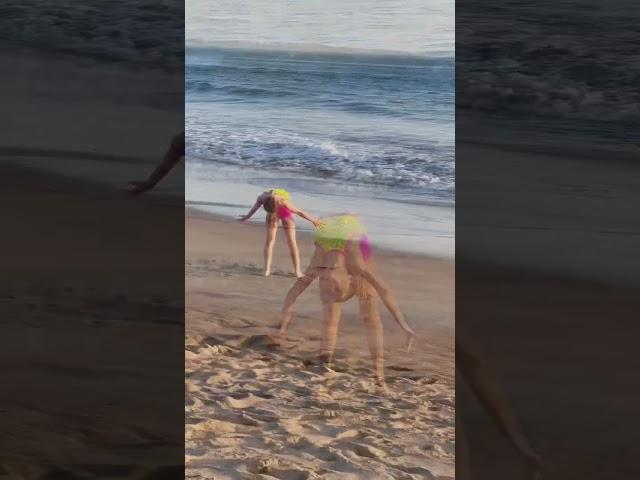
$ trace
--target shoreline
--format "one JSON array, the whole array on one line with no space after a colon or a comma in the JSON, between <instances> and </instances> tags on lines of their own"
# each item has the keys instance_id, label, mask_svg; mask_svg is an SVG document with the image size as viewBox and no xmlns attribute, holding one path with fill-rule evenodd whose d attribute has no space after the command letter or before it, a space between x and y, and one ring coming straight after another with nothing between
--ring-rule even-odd
<instances>
[{"instance_id":1,"label":"shoreline","mask_svg":"<svg viewBox=\"0 0 640 480\"><path fill-rule=\"evenodd\" d=\"M376 246L374 250L388 256L392 256L402 258L421 258L436 262L441 262L455 265L455 259L445 258L417 252L405 251L386 246ZM233 217L207 211L203 209L192 206L185 206L185 218L196 218L200 217L204 219L208 219L225 223L234 224L240 223ZM301 229L299 225L299 221L305 221L301 219L296 219L297 235L298 239L303 238L307 241L312 241L313 231L306 229ZM246 226L263 228L263 223L256 221L245 223Z\"/></svg>"},{"instance_id":2,"label":"shoreline","mask_svg":"<svg viewBox=\"0 0 640 480\"><path fill-rule=\"evenodd\" d=\"M2 265L7 277L3 284L8 290L52 283L62 286L66 282L86 281L86 276L90 275L96 283L95 287L101 290L121 290L120 278L126 270L143 276L148 282L127 286L135 293L161 291L170 298L176 298L176 294L168 286L158 282L152 269L173 273L178 266L174 264L156 265L153 251L183 246L175 242L178 238L157 238L157 234L169 224L178 228L182 214L182 202L176 202L176 196L159 194L147 197L135 198L128 195L126 189L116 189L100 183L56 174L11 162L0 162L3 188L2 193L6 203L17 203L23 215L8 217L4 238L7 248L17 252L29 252L29 257L11 256L4 258ZM134 239L120 230L127 226L141 234ZM58 250L63 258L73 259L62 267L54 254ZM52 233L44 249L39 232ZM42 217L42 204L55 213L48 217ZM147 222L143 227L138 224L140 218L145 218ZM167 218L175 219L175 223L168 222ZM40 218L36 225L32 218Z\"/></svg>"},{"instance_id":3,"label":"shoreline","mask_svg":"<svg viewBox=\"0 0 640 480\"><path fill-rule=\"evenodd\" d=\"M186 242L185 261L193 261L193 256L206 263L205 258L217 256L216 252L224 251L226 257L218 260L234 266L235 269L251 276L255 281L266 280L261 274L264 227L262 223L248 224L233 220L227 217L190 208L185 208L185 234ZM453 318L455 262L450 260L430 257L414 253L400 252L381 247L374 247L374 260L377 268L388 281L401 298L404 294L411 305L424 309L428 303L420 295L426 293L428 297L438 297L442 300L434 301L441 309L436 317L436 324L446 328L453 328ZM279 228L274 249L274 273L281 296L277 298L275 313L279 311L279 302L283 299L293 275L290 257L284 236ZM302 270L306 267L313 251L313 244L311 232L298 232L298 244L300 251ZM264 299L264 295L259 292L251 293ZM410 265L422 267L414 272ZM233 244L225 245L231 239ZM416 288L421 281L424 285ZM424 288L426 292L416 292Z\"/></svg>"},{"instance_id":4,"label":"shoreline","mask_svg":"<svg viewBox=\"0 0 640 480\"><path fill-rule=\"evenodd\" d=\"M26 165L46 174L75 178L81 183L99 183L106 188L125 187L127 180L145 176L162 158L172 137L184 128L184 103L181 98L183 85L183 72L164 72L146 68L118 68L117 64L73 56L69 54L48 54L32 47L17 54L13 51L0 51L0 66L5 66L6 74L0 80L0 98L12 115L12 121L6 125L0 150L0 162L18 167ZM171 173L159 190L165 193L183 192L184 178Z\"/></svg>"},{"instance_id":5,"label":"shoreline","mask_svg":"<svg viewBox=\"0 0 640 480\"><path fill-rule=\"evenodd\" d=\"M638 180L639 166L621 161L614 170L606 163L582 160L566 155L561 157L545 154L474 145L463 142L457 148L457 156L464 159L465 172L457 178L459 208L456 213L457 255L466 264L474 263L486 269L501 269L536 273L579 283L602 283L621 286L638 285L639 258L636 254L640 233L637 223L629 220L635 218L634 201L640 186ZM504 202L511 197L511 178L527 178L513 195L511 202ZM464 198L464 191L473 191L473 203ZM559 183L557 179L567 179L571 182Z\"/></svg>"},{"instance_id":6,"label":"shoreline","mask_svg":"<svg viewBox=\"0 0 640 480\"><path fill-rule=\"evenodd\" d=\"M455 208L451 205L434 205L431 198L406 192L395 192L371 185L346 185L339 182L327 182L318 183L317 179L295 176L288 172L265 172L250 168L220 167L212 163L187 160L185 174L186 182L185 203L188 208L228 218L234 218L247 212L258 195L274 185L289 191L296 206L312 213L317 217L328 216L347 211L357 212L365 225L374 247L402 252L409 252L432 258L455 260ZM303 222L298 222L300 233L309 227ZM248 223L255 224L255 219Z\"/></svg>"}]
</instances>

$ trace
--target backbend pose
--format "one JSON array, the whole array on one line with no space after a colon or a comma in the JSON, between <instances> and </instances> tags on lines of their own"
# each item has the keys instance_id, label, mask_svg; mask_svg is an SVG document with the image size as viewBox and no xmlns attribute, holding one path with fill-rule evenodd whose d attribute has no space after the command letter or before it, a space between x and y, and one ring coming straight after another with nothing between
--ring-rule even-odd
<instances>
[{"instance_id":1,"label":"backbend pose","mask_svg":"<svg viewBox=\"0 0 640 480\"><path fill-rule=\"evenodd\" d=\"M273 252L279 220L284 228L293 264L296 277L301 278L303 275L300 268L300 257L296 239L296 229L294 219L294 214L299 216L310 222L315 226L319 226L319 221L309 214L299 209L292 204L290 200L290 194L286 190L280 189L272 189L263 193L257 198L255 203L247 214L239 217L240 221L245 221L252 217L255 212L262 206L267 213L266 222L266 228L267 232L264 250L264 276L269 276L271 273L271 268Z\"/></svg>"},{"instance_id":2,"label":"backbend pose","mask_svg":"<svg viewBox=\"0 0 640 480\"><path fill-rule=\"evenodd\" d=\"M315 233L315 251L304 276L298 279L286 295L281 325L277 334L272 338L277 345L284 335L293 315L293 306L296 300L318 276L324 317L320 354L320 362L328 365L332 360L337 340L337 331L341 313L341 304L358 295L361 316L366 328L371 355L374 363L374 375L376 384L386 389L384 378L383 351L383 330L378 309L377 298L379 296L390 313L408 336L407 352L409 351L414 337L414 332L407 323L391 292L372 271L371 248L364 227L357 216L353 214L345 214L336 216L323 218Z\"/></svg>"},{"instance_id":3,"label":"backbend pose","mask_svg":"<svg viewBox=\"0 0 640 480\"><path fill-rule=\"evenodd\" d=\"M506 396L502 392L495 376L471 346L469 340L463 337L460 332L456 332L456 367L486 411L501 431L516 449L524 461L528 479L535 480L539 478L541 459L531 446L527 438L523 432ZM456 473L460 480L468 480L473 478L471 471L469 447L464 429L464 424L456 408L456 435L458 447L456 451Z\"/></svg>"},{"instance_id":4,"label":"backbend pose","mask_svg":"<svg viewBox=\"0 0 640 480\"><path fill-rule=\"evenodd\" d=\"M132 188L128 192L133 195L139 195L150 190L166 176L175 166L185 154L185 131L173 138L162 161L149 176L145 181L128 181Z\"/></svg>"}]
</instances>

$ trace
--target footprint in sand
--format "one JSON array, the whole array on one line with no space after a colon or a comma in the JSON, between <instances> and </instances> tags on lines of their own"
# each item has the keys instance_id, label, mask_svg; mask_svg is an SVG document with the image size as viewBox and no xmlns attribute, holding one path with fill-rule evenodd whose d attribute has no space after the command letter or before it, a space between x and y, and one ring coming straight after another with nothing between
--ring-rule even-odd
<instances>
[{"instance_id":1,"label":"footprint in sand","mask_svg":"<svg viewBox=\"0 0 640 480\"><path fill-rule=\"evenodd\" d=\"M185 440L193 440L204 439L222 434L236 433L237 429L237 425L233 423L217 420L207 420L200 423L187 425L185 431Z\"/></svg>"},{"instance_id":2,"label":"footprint in sand","mask_svg":"<svg viewBox=\"0 0 640 480\"><path fill-rule=\"evenodd\" d=\"M293 468L272 468L269 474L271 478L275 478L279 480L308 480L314 478L312 471L308 470Z\"/></svg>"},{"instance_id":3,"label":"footprint in sand","mask_svg":"<svg viewBox=\"0 0 640 480\"><path fill-rule=\"evenodd\" d=\"M224 398L224 403L229 407L236 409L245 409L256 405L264 401L265 399L255 396L250 393L245 397L238 398L228 397Z\"/></svg>"},{"instance_id":4,"label":"footprint in sand","mask_svg":"<svg viewBox=\"0 0 640 480\"><path fill-rule=\"evenodd\" d=\"M386 367L390 370L402 372L409 372L414 371L414 369L400 366L393 365Z\"/></svg>"},{"instance_id":5,"label":"footprint in sand","mask_svg":"<svg viewBox=\"0 0 640 480\"><path fill-rule=\"evenodd\" d=\"M200 346L212 346L223 345L227 342L222 338L213 336L208 336L204 338L197 344Z\"/></svg>"},{"instance_id":6,"label":"footprint in sand","mask_svg":"<svg viewBox=\"0 0 640 480\"><path fill-rule=\"evenodd\" d=\"M352 449L358 456L376 459L381 459L387 457L387 453L380 449L370 445L364 444L353 444Z\"/></svg>"},{"instance_id":7,"label":"footprint in sand","mask_svg":"<svg viewBox=\"0 0 640 480\"><path fill-rule=\"evenodd\" d=\"M431 471L426 468L417 466L409 466L409 467L397 465L396 468L409 474L415 478L417 475L419 479L424 480L443 480L448 477L436 477Z\"/></svg>"},{"instance_id":8,"label":"footprint in sand","mask_svg":"<svg viewBox=\"0 0 640 480\"><path fill-rule=\"evenodd\" d=\"M361 437L362 435L358 430L352 429L342 431L335 436L336 441L347 440L353 440L353 439Z\"/></svg>"},{"instance_id":9,"label":"footprint in sand","mask_svg":"<svg viewBox=\"0 0 640 480\"><path fill-rule=\"evenodd\" d=\"M185 355L189 369L197 367L186 388L190 399L185 412L190 420L186 427L187 446L196 456L190 458L187 477L198 472L204 478L212 478L211 464L215 461L215 478L232 479L309 480L315 478L326 480L388 479L407 480L439 480L453 471L453 429L453 412L447 404L453 391L445 377L436 386L428 386L429 378L420 370L406 367L397 361L390 362L389 376L398 380L393 384L394 396L387 399L373 390L368 363L339 359L337 370L328 377L325 370L316 366L315 351L312 347L301 348L299 343L283 351L270 351L271 339L268 335L246 335L261 330L239 330L239 320L235 318L228 321L232 329L222 332L211 329L212 336L188 336ZM208 355L214 348L229 348L229 354ZM428 412L433 405L440 407L437 413ZM433 475L431 465L437 465L438 475ZM260 459L272 459L261 464Z\"/></svg>"},{"instance_id":10,"label":"footprint in sand","mask_svg":"<svg viewBox=\"0 0 640 480\"><path fill-rule=\"evenodd\" d=\"M258 334L249 336L242 337L236 342L236 346L240 348L256 350L275 350L278 346L271 336L263 334Z\"/></svg>"},{"instance_id":11,"label":"footprint in sand","mask_svg":"<svg viewBox=\"0 0 640 480\"><path fill-rule=\"evenodd\" d=\"M233 379L229 372L225 371L221 371L207 378L205 383L208 385L229 385L233 383Z\"/></svg>"}]
</instances>

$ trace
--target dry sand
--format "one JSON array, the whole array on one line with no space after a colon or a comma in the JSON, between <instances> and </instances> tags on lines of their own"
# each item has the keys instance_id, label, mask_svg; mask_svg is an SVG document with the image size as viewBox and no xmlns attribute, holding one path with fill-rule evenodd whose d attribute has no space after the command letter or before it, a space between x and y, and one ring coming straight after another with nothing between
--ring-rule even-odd
<instances>
[{"instance_id":1,"label":"dry sand","mask_svg":"<svg viewBox=\"0 0 640 480\"><path fill-rule=\"evenodd\" d=\"M0 361L3 383L0 395L0 477L9 479L82 478L171 478L181 474L183 423L178 413L182 410L182 357L183 347L182 258L169 253L183 250L182 224L183 206L160 198L131 199L124 193L2 165L0 196L3 212L0 299L2 331L0 338Z\"/></svg>"},{"instance_id":2,"label":"dry sand","mask_svg":"<svg viewBox=\"0 0 640 480\"><path fill-rule=\"evenodd\" d=\"M484 264L459 273L456 288L458 297L456 330L475 342L475 347L496 374L536 452L542 457L542 480L580 479L584 480L640 478L640 467L637 460L640 442L640 390L638 386L639 356L631 353L637 351L637 328L640 299L637 289L617 287L519 271L489 268ZM478 480L523 478L523 462L463 383L459 381L456 392L456 402L468 437L474 476Z\"/></svg>"},{"instance_id":3,"label":"dry sand","mask_svg":"<svg viewBox=\"0 0 640 480\"><path fill-rule=\"evenodd\" d=\"M339 336L335 373L325 376L314 363L319 343L321 306L315 284L299 298L296 313L283 347L276 351L269 348L267 335L277 323L284 295L293 282L287 247L280 232L274 260L275 274L270 278L261 277L261 253L264 231L261 225L246 225L187 209L186 216L186 448L187 478L230 479L425 479L454 477L454 263L378 250L374 252L379 272L396 293L398 300L418 335L412 353L406 354L399 329L384 312L386 374L391 396L384 397L374 388L363 326L357 315L356 305L349 304L344 310ZM312 248L311 238L299 236L303 264L308 261Z\"/></svg>"}]
</instances>

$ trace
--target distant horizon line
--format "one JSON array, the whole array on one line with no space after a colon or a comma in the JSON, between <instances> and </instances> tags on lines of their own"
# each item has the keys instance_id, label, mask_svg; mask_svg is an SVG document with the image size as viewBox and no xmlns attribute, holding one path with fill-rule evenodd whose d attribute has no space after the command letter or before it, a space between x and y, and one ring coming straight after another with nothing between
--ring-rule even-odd
<instances>
[{"instance_id":1,"label":"distant horizon line","mask_svg":"<svg viewBox=\"0 0 640 480\"><path fill-rule=\"evenodd\" d=\"M413 58L422 59L455 59L455 51L446 49L413 51L373 48L369 49L365 48L334 46L310 43L296 43L274 42L221 41L205 42L204 41L185 41L185 50L205 50L210 49L221 50L253 51L279 53L288 53L325 55L330 54L347 56L352 55Z\"/></svg>"}]
</instances>

